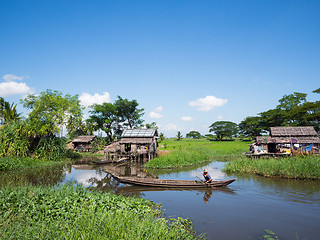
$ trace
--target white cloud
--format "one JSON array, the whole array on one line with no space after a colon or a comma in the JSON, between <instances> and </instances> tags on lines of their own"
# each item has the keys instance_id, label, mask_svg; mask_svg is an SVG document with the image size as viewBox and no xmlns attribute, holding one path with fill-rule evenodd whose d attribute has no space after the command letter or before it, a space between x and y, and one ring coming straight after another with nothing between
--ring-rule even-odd
<instances>
[{"instance_id":1,"label":"white cloud","mask_svg":"<svg viewBox=\"0 0 320 240\"><path fill-rule=\"evenodd\" d=\"M165 127L165 130L169 131L173 131L174 129L174 131L178 129L176 124L169 123L169 125L168 123Z\"/></svg>"},{"instance_id":2,"label":"white cloud","mask_svg":"<svg viewBox=\"0 0 320 240\"><path fill-rule=\"evenodd\" d=\"M196 120L190 116L183 116L181 119L182 121L189 122Z\"/></svg>"},{"instance_id":3,"label":"white cloud","mask_svg":"<svg viewBox=\"0 0 320 240\"><path fill-rule=\"evenodd\" d=\"M163 117L160 113L152 111L151 113L150 111L149 117L152 118L159 119Z\"/></svg>"},{"instance_id":4,"label":"white cloud","mask_svg":"<svg viewBox=\"0 0 320 240\"><path fill-rule=\"evenodd\" d=\"M33 93L33 90L25 83L19 83L12 81L8 81L10 82L4 82L0 83L0 97L6 97L10 95L20 95L29 94Z\"/></svg>"},{"instance_id":5,"label":"white cloud","mask_svg":"<svg viewBox=\"0 0 320 240\"><path fill-rule=\"evenodd\" d=\"M23 75L22 77L21 75L20 77L13 74L5 74L3 77L4 80L8 82L19 80L20 81L24 79Z\"/></svg>"},{"instance_id":6,"label":"white cloud","mask_svg":"<svg viewBox=\"0 0 320 240\"><path fill-rule=\"evenodd\" d=\"M199 111L209 111L216 107L218 107L222 106L228 102L228 100L215 97L216 96L207 96L204 98L200 98L194 101L190 101L189 104L189 106L195 107L199 107L196 109Z\"/></svg>"},{"instance_id":7,"label":"white cloud","mask_svg":"<svg viewBox=\"0 0 320 240\"><path fill-rule=\"evenodd\" d=\"M218 115L217 118L218 120L222 120L223 118L223 116L222 115Z\"/></svg>"},{"instance_id":8,"label":"white cloud","mask_svg":"<svg viewBox=\"0 0 320 240\"><path fill-rule=\"evenodd\" d=\"M92 95L88 93L82 93L78 100L80 100L82 105L86 107L87 107L93 104L101 104L105 102L111 102L110 94L107 92L103 92L103 94L101 95L97 93L96 93L93 95Z\"/></svg>"},{"instance_id":9,"label":"white cloud","mask_svg":"<svg viewBox=\"0 0 320 240\"><path fill-rule=\"evenodd\" d=\"M155 108L153 112L152 110L149 114L149 117L152 118L158 119L164 117L159 113L163 110L162 106L158 106L160 107Z\"/></svg>"}]
</instances>

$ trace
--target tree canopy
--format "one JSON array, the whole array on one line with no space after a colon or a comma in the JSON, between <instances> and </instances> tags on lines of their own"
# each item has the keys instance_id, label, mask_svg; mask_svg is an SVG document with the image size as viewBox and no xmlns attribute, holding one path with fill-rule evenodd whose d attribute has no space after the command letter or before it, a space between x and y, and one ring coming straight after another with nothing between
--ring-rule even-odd
<instances>
[{"instance_id":1,"label":"tree canopy","mask_svg":"<svg viewBox=\"0 0 320 240\"><path fill-rule=\"evenodd\" d=\"M217 140L221 140L225 137L232 139L232 137L237 135L238 131L238 125L235 123L228 121L216 121L218 122L214 122L209 128L209 132L213 132L216 134Z\"/></svg>"},{"instance_id":2,"label":"tree canopy","mask_svg":"<svg viewBox=\"0 0 320 240\"><path fill-rule=\"evenodd\" d=\"M80 104L80 102L77 95L72 96L68 94L64 95L61 92L48 89L49 90L43 91L38 95L31 94L21 101L24 107L30 109L28 117L31 120L38 136L47 136L52 135L61 131L64 124L67 126L67 130L71 130L75 128L75 124L80 124L82 119L82 114L83 108ZM70 121L71 118L74 121Z\"/></svg>"},{"instance_id":3,"label":"tree canopy","mask_svg":"<svg viewBox=\"0 0 320 240\"><path fill-rule=\"evenodd\" d=\"M199 139L201 138L201 134L197 131L190 131L190 132L186 134L187 139L188 138Z\"/></svg>"}]
</instances>

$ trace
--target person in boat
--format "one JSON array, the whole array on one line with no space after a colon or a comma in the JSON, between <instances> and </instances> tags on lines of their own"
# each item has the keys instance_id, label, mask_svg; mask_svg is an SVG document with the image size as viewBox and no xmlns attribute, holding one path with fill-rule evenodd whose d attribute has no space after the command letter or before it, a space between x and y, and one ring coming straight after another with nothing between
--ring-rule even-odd
<instances>
[{"instance_id":1,"label":"person in boat","mask_svg":"<svg viewBox=\"0 0 320 240\"><path fill-rule=\"evenodd\" d=\"M203 172L203 176L205 180L205 183L211 183L212 182L212 178L211 177L206 169L204 169Z\"/></svg>"}]
</instances>

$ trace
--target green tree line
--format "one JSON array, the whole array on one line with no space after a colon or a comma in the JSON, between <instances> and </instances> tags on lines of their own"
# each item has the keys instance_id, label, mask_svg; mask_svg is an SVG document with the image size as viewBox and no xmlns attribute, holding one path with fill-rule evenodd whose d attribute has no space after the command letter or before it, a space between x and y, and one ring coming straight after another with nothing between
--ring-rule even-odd
<instances>
[{"instance_id":1,"label":"green tree line","mask_svg":"<svg viewBox=\"0 0 320 240\"><path fill-rule=\"evenodd\" d=\"M138 109L138 101L125 99L119 96L114 103L93 104L90 108L90 115L88 119L84 119L84 108L80 103L78 95L70 95L48 89L42 92L38 95L30 94L25 98L20 100L24 108L29 110L27 117L22 118L21 113L17 113L16 104L11 104L0 97L0 157L7 156L22 157L29 156L33 156L37 158L54 160L63 158L67 153L66 146L66 138L62 137L64 132L67 132L67 138L72 139L80 135L86 135L91 134L95 131L105 131L108 141L114 141L114 136L119 137L124 129L128 127L132 128L137 127L141 127L143 122L142 117L144 113L144 109ZM149 127L155 125L153 122Z\"/></svg>"},{"instance_id":2,"label":"green tree line","mask_svg":"<svg viewBox=\"0 0 320 240\"><path fill-rule=\"evenodd\" d=\"M269 131L270 127L279 126L314 126L316 131L320 131L320 101L310 102L306 101L307 94L303 93L295 92L289 95L285 95L278 101L278 105L274 108L260 113L255 116L248 116L238 124L228 121L217 121L209 126L209 132L214 132L217 140L221 140L224 138L231 138L237 136L241 136L251 138L258 136L260 136ZM320 94L320 87L312 92Z\"/></svg>"}]
</instances>

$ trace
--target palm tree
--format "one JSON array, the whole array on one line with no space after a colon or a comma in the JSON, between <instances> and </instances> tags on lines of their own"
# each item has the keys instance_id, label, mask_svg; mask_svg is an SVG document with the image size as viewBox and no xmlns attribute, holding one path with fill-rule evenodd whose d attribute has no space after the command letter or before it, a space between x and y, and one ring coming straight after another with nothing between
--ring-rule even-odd
<instances>
[{"instance_id":1,"label":"palm tree","mask_svg":"<svg viewBox=\"0 0 320 240\"><path fill-rule=\"evenodd\" d=\"M19 120L23 117L21 117L21 113L18 113L16 108L17 104L12 103L11 105L9 102L4 101L4 104L1 110L1 114L2 118L4 124L7 123L17 120ZM0 100L0 105L1 103L1 98Z\"/></svg>"},{"instance_id":2,"label":"palm tree","mask_svg":"<svg viewBox=\"0 0 320 240\"><path fill-rule=\"evenodd\" d=\"M182 134L179 130L177 133L177 139L178 141L182 139Z\"/></svg>"}]
</instances>

